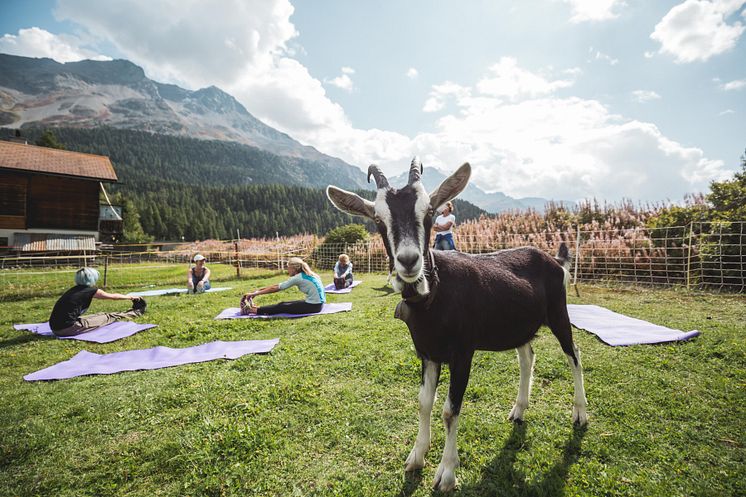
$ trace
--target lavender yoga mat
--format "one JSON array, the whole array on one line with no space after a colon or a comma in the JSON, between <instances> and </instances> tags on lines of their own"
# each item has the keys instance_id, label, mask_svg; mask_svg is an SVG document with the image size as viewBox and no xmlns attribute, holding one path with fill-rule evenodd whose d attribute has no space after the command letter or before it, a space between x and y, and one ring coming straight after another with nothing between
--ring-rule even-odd
<instances>
[{"instance_id":1,"label":"lavender yoga mat","mask_svg":"<svg viewBox=\"0 0 746 497\"><path fill-rule=\"evenodd\" d=\"M576 327L597 335L601 340L609 345L616 346L657 343L688 340L702 333L696 330L685 332L653 324L646 321L619 314L603 307L592 305L578 305L568 304L567 307L571 323Z\"/></svg>"},{"instance_id":2,"label":"lavender yoga mat","mask_svg":"<svg viewBox=\"0 0 746 497\"><path fill-rule=\"evenodd\" d=\"M57 337L61 339L72 339L97 343L109 343L157 326L154 324L141 324L130 321L118 321L79 335L68 337ZM47 321L46 323L30 324L17 324L13 326L17 330L26 330L39 335L46 336L56 337L52 331Z\"/></svg>"},{"instance_id":3,"label":"lavender yoga mat","mask_svg":"<svg viewBox=\"0 0 746 497\"><path fill-rule=\"evenodd\" d=\"M342 289L336 290L333 283L328 285L324 289L325 293L336 294L346 294L351 292L354 287L362 283L362 280L355 280L349 287Z\"/></svg>"},{"instance_id":4,"label":"lavender yoga mat","mask_svg":"<svg viewBox=\"0 0 746 497\"><path fill-rule=\"evenodd\" d=\"M84 375L111 374L124 371L149 370L192 363L204 362L219 359L235 359L249 353L265 353L271 351L279 341L279 338L267 340L256 340L225 342L219 341L181 349L158 347L142 350L134 350L100 355L83 350L68 360L25 376L26 381L66 379Z\"/></svg>"},{"instance_id":5,"label":"lavender yoga mat","mask_svg":"<svg viewBox=\"0 0 746 497\"><path fill-rule=\"evenodd\" d=\"M167 289L163 289L151 290L139 292L131 292L126 295L132 296L141 297L155 296L168 295L186 293L189 291L185 288L169 288ZM205 293L219 292L222 291L230 290L233 288L227 287L216 287L205 291Z\"/></svg>"},{"instance_id":6,"label":"lavender yoga mat","mask_svg":"<svg viewBox=\"0 0 746 497\"><path fill-rule=\"evenodd\" d=\"M323 314L331 314L340 312L351 311L352 307L352 302L347 302L343 303L330 303L324 304L321 311L317 313L303 314L286 314L264 315L240 315L240 308L228 308L222 311L215 319L262 319L285 318L298 318Z\"/></svg>"}]
</instances>

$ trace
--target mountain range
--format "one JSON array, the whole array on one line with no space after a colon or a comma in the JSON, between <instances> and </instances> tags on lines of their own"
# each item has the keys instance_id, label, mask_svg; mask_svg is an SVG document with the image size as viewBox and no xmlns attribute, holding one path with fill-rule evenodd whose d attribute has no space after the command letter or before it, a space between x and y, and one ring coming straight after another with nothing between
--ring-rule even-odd
<instances>
[{"instance_id":1,"label":"mountain range","mask_svg":"<svg viewBox=\"0 0 746 497\"><path fill-rule=\"evenodd\" d=\"M371 189L362 170L337 158L326 155L265 124L253 116L235 98L214 86L192 91L175 85L156 82L146 77L142 68L126 60L100 61L85 60L77 62L59 63L49 58L31 58L0 54L0 128L72 128L93 130L105 127L135 132L234 143L230 151L231 168L235 171L245 168L246 173L230 175L241 183L279 183L323 187L331 177L336 185L350 189ZM460 197L491 213L528 208L543 210L546 200L539 198L513 198L499 192L487 193L471 183ZM427 189L432 191L447 175L435 169L429 169L423 180ZM216 149L204 167L210 167L225 154L222 147L206 147ZM407 177L406 173L390 181L393 185L404 185ZM95 146L88 145L86 151L98 153ZM148 134L141 134L141 139L147 139Z\"/></svg>"},{"instance_id":2,"label":"mountain range","mask_svg":"<svg viewBox=\"0 0 746 497\"><path fill-rule=\"evenodd\" d=\"M126 60L100 61L86 60L61 64L49 58L30 58L0 54L0 126L13 128L36 127L61 127L94 128L102 126L161 134L238 143L287 158L303 160L311 185L315 171L332 172L346 188L368 188L364 173L360 169L337 158L326 155L312 147L303 145L286 134L266 125L252 115L233 97L214 86L192 91L174 85L158 83L146 77L142 68Z\"/></svg>"}]
</instances>

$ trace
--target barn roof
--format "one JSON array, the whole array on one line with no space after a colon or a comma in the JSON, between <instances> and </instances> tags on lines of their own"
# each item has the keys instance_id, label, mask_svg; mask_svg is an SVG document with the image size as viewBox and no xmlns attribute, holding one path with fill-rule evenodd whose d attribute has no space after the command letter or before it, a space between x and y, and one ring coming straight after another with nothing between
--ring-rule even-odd
<instances>
[{"instance_id":1,"label":"barn roof","mask_svg":"<svg viewBox=\"0 0 746 497\"><path fill-rule=\"evenodd\" d=\"M0 141L0 168L78 177L101 181L117 181L117 176L108 157L99 155L88 154L5 141Z\"/></svg>"}]
</instances>

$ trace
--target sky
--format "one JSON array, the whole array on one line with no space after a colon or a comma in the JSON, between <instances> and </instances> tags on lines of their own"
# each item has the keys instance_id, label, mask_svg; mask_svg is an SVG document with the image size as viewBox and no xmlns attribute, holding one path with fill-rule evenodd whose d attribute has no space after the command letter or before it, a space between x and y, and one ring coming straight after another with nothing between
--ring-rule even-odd
<instances>
[{"instance_id":1,"label":"sky","mask_svg":"<svg viewBox=\"0 0 746 497\"><path fill-rule=\"evenodd\" d=\"M486 191L500 191L515 197L681 202L687 193L706 192L711 181L728 179L739 169L746 142L746 0L526 0L519 2L496 0L418 0L373 2L353 0L116 0L0 0L0 53L52 58L60 62L125 58L143 67L147 77L191 89L215 85L236 97L254 116L308 145L362 168L377 163L388 176L404 171L415 154L428 166L451 172L466 160L473 166L472 182Z\"/></svg>"}]
</instances>

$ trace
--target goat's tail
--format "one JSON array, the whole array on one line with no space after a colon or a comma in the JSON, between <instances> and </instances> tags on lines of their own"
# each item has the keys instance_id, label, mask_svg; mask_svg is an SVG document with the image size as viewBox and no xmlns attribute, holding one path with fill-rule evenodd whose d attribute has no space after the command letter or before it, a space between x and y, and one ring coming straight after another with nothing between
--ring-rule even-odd
<instances>
[{"instance_id":1,"label":"goat's tail","mask_svg":"<svg viewBox=\"0 0 746 497\"><path fill-rule=\"evenodd\" d=\"M562 267L564 272L564 278L563 283L566 288L568 284L570 279L571 256L568 248L566 244L562 242L559 247L558 252L555 259Z\"/></svg>"}]
</instances>

